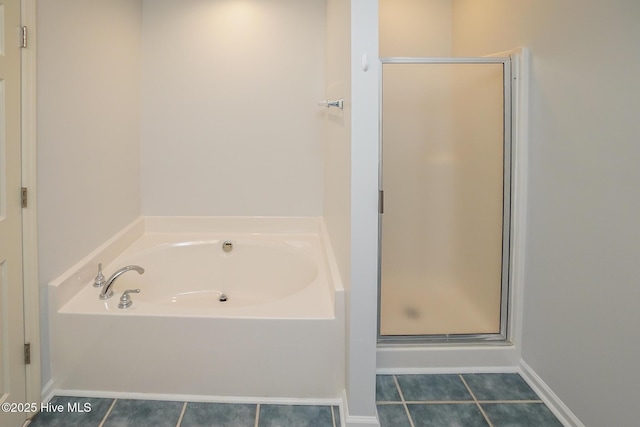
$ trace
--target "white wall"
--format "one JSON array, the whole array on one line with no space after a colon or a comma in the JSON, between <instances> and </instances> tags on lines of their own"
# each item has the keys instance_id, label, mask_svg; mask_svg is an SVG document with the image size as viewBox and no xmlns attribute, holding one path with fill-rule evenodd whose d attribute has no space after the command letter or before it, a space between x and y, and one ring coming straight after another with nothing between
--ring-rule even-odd
<instances>
[{"instance_id":1,"label":"white wall","mask_svg":"<svg viewBox=\"0 0 640 427\"><path fill-rule=\"evenodd\" d=\"M410 57L451 56L452 43L452 0L380 0L379 5L380 57Z\"/></svg>"},{"instance_id":2,"label":"white wall","mask_svg":"<svg viewBox=\"0 0 640 427\"><path fill-rule=\"evenodd\" d=\"M147 215L247 215L322 216L325 137L325 117L316 103L325 97L325 57L326 1L273 0L268 2L241 2L230 0L144 0L143 67L142 210Z\"/></svg>"},{"instance_id":3,"label":"white wall","mask_svg":"<svg viewBox=\"0 0 640 427\"><path fill-rule=\"evenodd\" d=\"M351 91L352 111L351 144L351 264L349 288L346 293L347 299L347 359L346 388L348 425L377 425L375 402L376 325L377 321L378 193L378 149L379 133L378 129L379 109L378 87L380 74L378 56L378 0L351 0ZM363 68L364 57L368 66Z\"/></svg>"},{"instance_id":4,"label":"white wall","mask_svg":"<svg viewBox=\"0 0 640 427\"><path fill-rule=\"evenodd\" d=\"M350 186L351 172L351 83L350 56L351 50L350 41L350 2L342 0L327 0L327 27L331 30L326 32L327 39L326 54L326 99L334 100L343 98L345 102L343 110L332 108L326 110L325 115L326 134L324 170L324 193L323 216L332 245L344 287L349 288L350 258L350 209L351 190Z\"/></svg>"},{"instance_id":5,"label":"white wall","mask_svg":"<svg viewBox=\"0 0 640 427\"><path fill-rule=\"evenodd\" d=\"M140 33L141 3L129 0L94 0L81 2L68 0L47 0L37 2L37 82L38 92L37 109L39 268L41 292L42 380L45 384L50 377L47 317L47 284L134 219L140 215Z\"/></svg>"},{"instance_id":6,"label":"white wall","mask_svg":"<svg viewBox=\"0 0 640 427\"><path fill-rule=\"evenodd\" d=\"M454 4L454 52L458 55L481 55L527 45L532 53L529 138L526 264L524 307L523 358L586 426L637 426L638 367L640 356L640 311L637 306L640 299L640 199L638 195L640 148L640 86L636 83L640 70L640 58L637 54L640 37L640 4L636 0L564 2L545 0L488 0L484 1L456 0Z\"/></svg>"}]
</instances>

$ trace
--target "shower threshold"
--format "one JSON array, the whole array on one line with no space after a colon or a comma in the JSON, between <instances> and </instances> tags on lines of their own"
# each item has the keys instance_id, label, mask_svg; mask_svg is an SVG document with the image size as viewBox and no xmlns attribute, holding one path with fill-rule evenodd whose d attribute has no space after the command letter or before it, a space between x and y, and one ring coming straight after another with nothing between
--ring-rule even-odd
<instances>
[{"instance_id":1,"label":"shower threshold","mask_svg":"<svg viewBox=\"0 0 640 427\"><path fill-rule=\"evenodd\" d=\"M499 334L435 334L433 335L382 335L378 337L378 347L392 347L400 345L405 346L445 345L455 344L468 345L476 345L509 346L513 344L505 335Z\"/></svg>"}]
</instances>

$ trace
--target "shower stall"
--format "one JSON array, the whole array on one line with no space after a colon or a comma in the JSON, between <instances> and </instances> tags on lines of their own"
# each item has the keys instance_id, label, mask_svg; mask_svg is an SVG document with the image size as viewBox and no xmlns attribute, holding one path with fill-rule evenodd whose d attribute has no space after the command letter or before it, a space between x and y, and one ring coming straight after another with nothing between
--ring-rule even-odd
<instances>
[{"instance_id":1,"label":"shower stall","mask_svg":"<svg viewBox=\"0 0 640 427\"><path fill-rule=\"evenodd\" d=\"M461 58L382 57L381 97L380 204L379 341L383 343L394 342L490 341L507 342L508 334L512 154L512 57L506 56Z\"/></svg>"}]
</instances>

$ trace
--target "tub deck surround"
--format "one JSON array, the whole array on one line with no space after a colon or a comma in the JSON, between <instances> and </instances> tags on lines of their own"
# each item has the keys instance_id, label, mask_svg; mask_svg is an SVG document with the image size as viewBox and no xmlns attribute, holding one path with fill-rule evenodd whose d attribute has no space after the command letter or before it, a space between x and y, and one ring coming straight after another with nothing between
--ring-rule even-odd
<instances>
[{"instance_id":1,"label":"tub deck surround","mask_svg":"<svg viewBox=\"0 0 640 427\"><path fill-rule=\"evenodd\" d=\"M98 300L99 289L92 286L100 253L88 255L85 264L95 262L92 274L78 290L78 272L69 272L49 285L53 390L80 392L86 396L117 392L165 396L195 396L334 399L339 396L344 386L344 294L321 220L317 218L148 218L142 218L144 233L119 255L104 263L105 276L126 265L136 264L145 268L145 274L125 273L114 284L115 295L107 301ZM124 289L141 288L141 294L132 294L133 305L127 309L116 308ZM225 252L221 246L226 241L233 242L233 251ZM73 268L86 272L92 266L82 264ZM220 291L228 295L228 302L218 301Z\"/></svg>"},{"instance_id":2,"label":"tub deck surround","mask_svg":"<svg viewBox=\"0 0 640 427\"><path fill-rule=\"evenodd\" d=\"M322 246L317 234L303 233L157 233L147 233L105 268L105 272L111 272L126 265L137 265L146 269L143 275L127 273L119 277L113 284L114 296L107 300L99 300L96 296L98 290L92 286L85 286L58 310L62 313L97 314L107 311L117 315L197 316L270 318L333 318L335 306L326 269L318 260L322 261ZM134 304L125 310L118 308L119 296L127 289L141 289L140 294L131 294ZM227 253L221 248L225 241L233 242L233 250ZM221 293L229 298L224 302L219 301Z\"/></svg>"},{"instance_id":3,"label":"tub deck surround","mask_svg":"<svg viewBox=\"0 0 640 427\"><path fill-rule=\"evenodd\" d=\"M49 283L49 311L50 313L58 309L61 304L67 302L83 288L85 287L88 282L93 280L97 272L98 263L109 264L124 251L140 238L145 232L145 221L144 217L140 217L124 228L69 269L56 279ZM55 301L50 299L55 295Z\"/></svg>"}]
</instances>

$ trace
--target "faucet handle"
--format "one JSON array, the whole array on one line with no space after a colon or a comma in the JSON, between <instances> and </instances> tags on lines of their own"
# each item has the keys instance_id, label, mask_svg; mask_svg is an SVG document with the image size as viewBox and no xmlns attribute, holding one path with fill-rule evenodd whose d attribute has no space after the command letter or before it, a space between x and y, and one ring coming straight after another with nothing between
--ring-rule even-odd
<instances>
[{"instance_id":1,"label":"faucet handle","mask_svg":"<svg viewBox=\"0 0 640 427\"><path fill-rule=\"evenodd\" d=\"M106 282L105 276L103 275L102 268L102 263L98 263L98 272L94 280L94 282L93 286L96 287L102 287Z\"/></svg>"},{"instance_id":2,"label":"faucet handle","mask_svg":"<svg viewBox=\"0 0 640 427\"><path fill-rule=\"evenodd\" d=\"M118 305L118 308L123 309L130 307L133 303L129 295L131 293L139 293L142 291L139 289L129 289L124 291L120 299L120 301Z\"/></svg>"}]
</instances>

